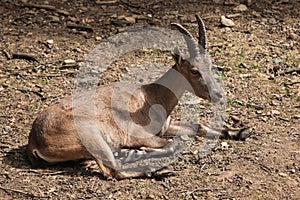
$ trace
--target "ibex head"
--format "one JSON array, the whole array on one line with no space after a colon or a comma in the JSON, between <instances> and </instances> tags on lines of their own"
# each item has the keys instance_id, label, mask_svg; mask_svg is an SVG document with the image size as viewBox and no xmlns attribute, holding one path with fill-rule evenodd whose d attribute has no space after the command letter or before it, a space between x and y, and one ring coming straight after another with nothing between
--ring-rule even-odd
<instances>
[{"instance_id":1,"label":"ibex head","mask_svg":"<svg viewBox=\"0 0 300 200\"><path fill-rule=\"evenodd\" d=\"M199 97L209 100L213 102L219 102L223 98L223 94L221 89L219 85L213 76L211 69L212 69L212 64L209 56L206 52L206 34L205 25L197 13L196 16L199 30L198 32L199 36L198 40L198 44L190 32L181 25L176 23L172 23L183 35L186 42L189 54L189 58L183 59L179 52L178 48L176 48L173 56L176 63L174 67L175 69L185 76L186 79L188 80L194 91L189 91L195 94Z\"/></svg>"}]
</instances>

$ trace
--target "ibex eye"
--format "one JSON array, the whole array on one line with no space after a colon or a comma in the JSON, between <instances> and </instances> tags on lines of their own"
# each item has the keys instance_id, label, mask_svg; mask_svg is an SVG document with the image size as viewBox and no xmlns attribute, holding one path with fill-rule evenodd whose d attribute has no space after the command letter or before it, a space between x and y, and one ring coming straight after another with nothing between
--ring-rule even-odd
<instances>
[{"instance_id":1,"label":"ibex eye","mask_svg":"<svg viewBox=\"0 0 300 200\"><path fill-rule=\"evenodd\" d=\"M200 74L198 70L191 70L191 73L195 75L196 75Z\"/></svg>"}]
</instances>

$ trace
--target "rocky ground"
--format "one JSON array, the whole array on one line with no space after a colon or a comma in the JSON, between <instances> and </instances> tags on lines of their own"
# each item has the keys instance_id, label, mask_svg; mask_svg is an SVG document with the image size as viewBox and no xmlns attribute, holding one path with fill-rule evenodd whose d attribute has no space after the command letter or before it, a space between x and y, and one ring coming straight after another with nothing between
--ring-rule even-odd
<instances>
[{"instance_id":1,"label":"rocky ground","mask_svg":"<svg viewBox=\"0 0 300 200\"><path fill-rule=\"evenodd\" d=\"M0 0L0 95L1 99L0 104L0 199L7 199L300 199L300 83L299 66L300 25L299 12L300 4L298 0L231 1L227 0L205 1L158 1L128 1L68 1L64 0L30 1ZM43 169L31 169L25 150L32 122L39 112L72 92L77 73L86 55L105 39L131 28L142 27L146 25L170 28L170 22L179 22L196 34L195 13L199 13L206 25L208 40L208 50L215 63L221 67L224 87L227 97L226 122L233 127L251 127L252 135L244 141L219 140L211 153L204 158L198 159L198 152L203 140L196 140L171 166L175 174L166 178L131 179L119 181L105 179L99 171L94 161L68 163ZM105 76L100 81L101 85L117 81L125 75L142 65L153 62L173 63L169 52L144 51L132 53L117 61L104 72ZM210 108L208 102L202 102L203 113Z\"/></svg>"}]
</instances>

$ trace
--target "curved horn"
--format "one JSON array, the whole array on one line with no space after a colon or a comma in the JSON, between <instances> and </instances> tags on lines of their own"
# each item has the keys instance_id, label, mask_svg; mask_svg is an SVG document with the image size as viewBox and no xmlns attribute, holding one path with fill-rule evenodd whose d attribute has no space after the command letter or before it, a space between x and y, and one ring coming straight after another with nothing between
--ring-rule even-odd
<instances>
[{"instance_id":1,"label":"curved horn","mask_svg":"<svg viewBox=\"0 0 300 200\"><path fill-rule=\"evenodd\" d=\"M190 58L194 58L198 56L199 54L199 49L197 43L191 33L181 25L177 23L172 23L171 25L175 26L184 36L184 38L187 44L189 53L190 54Z\"/></svg>"},{"instance_id":2,"label":"curved horn","mask_svg":"<svg viewBox=\"0 0 300 200\"><path fill-rule=\"evenodd\" d=\"M207 41L206 32L205 26L203 21L197 13L196 16L196 17L198 25L198 38L199 36L198 41L198 43L203 49L202 49L200 49L200 53L203 53L203 50L204 48L205 51L207 46L206 41Z\"/></svg>"}]
</instances>

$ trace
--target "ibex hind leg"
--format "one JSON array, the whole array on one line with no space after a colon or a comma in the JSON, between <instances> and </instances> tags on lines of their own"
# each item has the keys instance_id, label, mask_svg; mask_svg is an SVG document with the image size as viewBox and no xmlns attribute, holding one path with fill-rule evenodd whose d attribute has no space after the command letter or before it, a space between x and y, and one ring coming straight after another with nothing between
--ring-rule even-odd
<instances>
[{"instance_id":1,"label":"ibex hind leg","mask_svg":"<svg viewBox=\"0 0 300 200\"><path fill-rule=\"evenodd\" d=\"M104 176L108 177L112 177L118 179L134 178L147 177L149 176L149 170L145 170L137 171L133 169L123 170L119 165L116 160L110 147L104 139L101 132L100 128L96 122L86 121L87 122L81 121L77 128L78 134L82 143L92 156L93 156L102 172L103 172ZM158 140L162 143L157 143L153 145L164 145L163 138Z\"/></svg>"},{"instance_id":2,"label":"ibex hind leg","mask_svg":"<svg viewBox=\"0 0 300 200\"><path fill-rule=\"evenodd\" d=\"M80 140L86 149L96 161L99 167L102 171L105 177L113 177L115 174L116 169L120 169L116 161L112 151L110 147L104 139L103 134L100 129L99 125L97 123L90 120L82 120L82 118L79 122L79 119L76 123L77 132Z\"/></svg>"},{"instance_id":3,"label":"ibex hind leg","mask_svg":"<svg viewBox=\"0 0 300 200\"><path fill-rule=\"evenodd\" d=\"M154 158L159 158L168 157L173 155L175 151L175 145L172 143L169 144L162 148L156 148L142 147L139 149L123 149L121 152L121 156L118 158L121 160L122 164L129 163L131 163L142 160Z\"/></svg>"}]
</instances>

